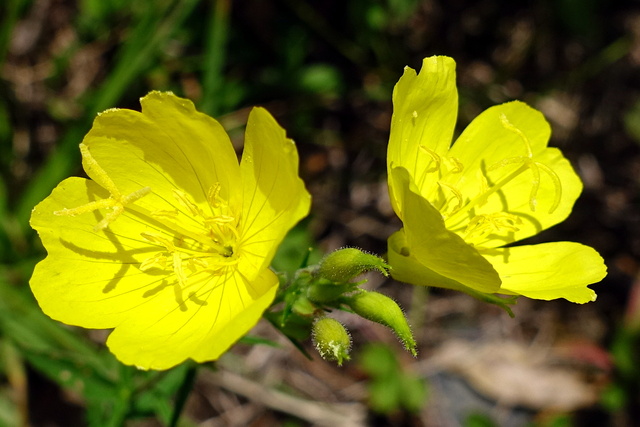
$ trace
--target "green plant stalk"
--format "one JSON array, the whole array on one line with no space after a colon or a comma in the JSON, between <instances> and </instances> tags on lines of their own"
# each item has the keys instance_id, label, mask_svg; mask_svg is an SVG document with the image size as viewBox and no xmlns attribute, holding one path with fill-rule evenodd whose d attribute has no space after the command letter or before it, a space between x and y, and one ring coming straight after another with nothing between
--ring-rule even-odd
<instances>
[{"instance_id":1,"label":"green plant stalk","mask_svg":"<svg viewBox=\"0 0 640 427\"><path fill-rule=\"evenodd\" d=\"M170 420L169 427L177 427L179 419L188 397L196 380L198 364L192 364L189 368L181 385L176 394L175 406Z\"/></svg>"},{"instance_id":2,"label":"green plant stalk","mask_svg":"<svg viewBox=\"0 0 640 427\"><path fill-rule=\"evenodd\" d=\"M214 0L214 6L210 18L207 39L204 68L203 73L203 95L200 107L202 111L214 117L220 114L220 96L224 83L223 69L226 61L227 46L229 23L229 17L231 6L230 0Z\"/></svg>"}]
</instances>

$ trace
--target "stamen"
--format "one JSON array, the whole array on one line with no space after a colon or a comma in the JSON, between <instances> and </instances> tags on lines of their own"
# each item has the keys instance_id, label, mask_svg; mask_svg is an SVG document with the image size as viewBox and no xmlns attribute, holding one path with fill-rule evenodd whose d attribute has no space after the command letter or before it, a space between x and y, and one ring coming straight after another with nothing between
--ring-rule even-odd
<instances>
[{"instance_id":1,"label":"stamen","mask_svg":"<svg viewBox=\"0 0 640 427\"><path fill-rule=\"evenodd\" d=\"M177 209L173 210L158 210L151 212L151 216L152 216L156 218L161 218L176 219L179 213Z\"/></svg>"},{"instance_id":2,"label":"stamen","mask_svg":"<svg viewBox=\"0 0 640 427\"><path fill-rule=\"evenodd\" d=\"M533 156L530 143L528 139L524 133L510 122L504 113L500 115L500 119L502 124L506 129L511 131L517 134L522 139L525 144L526 149L528 158L532 158Z\"/></svg>"},{"instance_id":3,"label":"stamen","mask_svg":"<svg viewBox=\"0 0 640 427\"><path fill-rule=\"evenodd\" d=\"M450 211L455 212L460 209L463 205L464 201L463 197L461 193L458 189L451 185L447 183L442 181L437 181L438 184L441 188L445 188L451 192L454 196L457 201L457 205ZM450 200L448 198L443 206L443 208L447 205Z\"/></svg>"},{"instance_id":4,"label":"stamen","mask_svg":"<svg viewBox=\"0 0 640 427\"><path fill-rule=\"evenodd\" d=\"M540 183L540 173L537 162L529 162L529 167L533 175L532 186L530 193L529 206L532 212L534 212L537 205L537 194L539 189Z\"/></svg>"},{"instance_id":5,"label":"stamen","mask_svg":"<svg viewBox=\"0 0 640 427\"><path fill-rule=\"evenodd\" d=\"M178 282L182 287L186 287L187 278L182 267L182 260L180 254L174 251L173 256L173 270L178 280Z\"/></svg>"},{"instance_id":6,"label":"stamen","mask_svg":"<svg viewBox=\"0 0 640 427\"><path fill-rule=\"evenodd\" d=\"M210 206L214 208L216 208L220 207L220 203L219 196L221 189L221 185L218 183L216 183L210 187L207 194L207 200Z\"/></svg>"},{"instance_id":7,"label":"stamen","mask_svg":"<svg viewBox=\"0 0 640 427\"><path fill-rule=\"evenodd\" d=\"M518 156L504 159L490 166L488 170L494 170L507 165L512 164L520 163L527 168L531 170L533 176L532 183L532 188L530 193L529 204L531 211L535 211L537 204L537 194L541 183L540 176L540 170L543 170L551 179L553 183L555 191L555 195L554 200L548 212L550 214L556 210L560 203L562 195L562 188L561 181L556 172L545 164L533 160L533 155L530 142L524 133L510 122L505 114L501 114L500 119L503 126L508 130L517 134L524 143L526 151L526 156Z\"/></svg>"},{"instance_id":8,"label":"stamen","mask_svg":"<svg viewBox=\"0 0 640 427\"><path fill-rule=\"evenodd\" d=\"M515 232L519 230L519 226L522 222L518 216L504 212L496 212L491 214L485 214L477 215L470 220L464 232L465 236L465 240L479 240L493 233L501 233L505 231Z\"/></svg>"},{"instance_id":9,"label":"stamen","mask_svg":"<svg viewBox=\"0 0 640 427\"><path fill-rule=\"evenodd\" d=\"M204 259L197 257L191 257L187 259L186 258L186 263L187 267L192 274L194 274L209 267L209 265Z\"/></svg>"},{"instance_id":10,"label":"stamen","mask_svg":"<svg viewBox=\"0 0 640 427\"><path fill-rule=\"evenodd\" d=\"M236 218L229 216L224 215L220 215L218 216L207 218L205 220L205 224L208 225L223 225L228 224L236 220L234 219Z\"/></svg>"},{"instance_id":11,"label":"stamen","mask_svg":"<svg viewBox=\"0 0 640 427\"><path fill-rule=\"evenodd\" d=\"M90 203L74 208L63 208L62 210L54 211L53 214L57 216L71 216L73 217L82 214L91 212L98 209L106 208L110 208L114 206L117 202L116 200L109 198L90 202Z\"/></svg>"},{"instance_id":12,"label":"stamen","mask_svg":"<svg viewBox=\"0 0 640 427\"><path fill-rule=\"evenodd\" d=\"M198 206L190 200L187 194L182 191L173 189L173 193L174 197L181 205L187 209L192 217L198 216L202 216L202 213Z\"/></svg>"},{"instance_id":13,"label":"stamen","mask_svg":"<svg viewBox=\"0 0 640 427\"><path fill-rule=\"evenodd\" d=\"M124 207L121 203L117 203L113 208L113 209L110 213L106 214L104 218L95 225L93 229L95 233L96 232L101 231L105 229L116 219L124 212Z\"/></svg>"},{"instance_id":14,"label":"stamen","mask_svg":"<svg viewBox=\"0 0 640 427\"><path fill-rule=\"evenodd\" d=\"M109 192L113 198L117 200L120 199L121 195L115 184L101 166L97 162L91 154L87 146L83 142L79 146L81 153L83 166L88 175L98 184Z\"/></svg>"},{"instance_id":15,"label":"stamen","mask_svg":"<svg viewBox=\"0 0 640 427\"><path fill-rule=\"evenodd\" d=\"M146 186L131 193L121 198L121 203L123 206L136 201L143 197L151 192L151 188L147 186Z\"/></svg>"},{"instance_id":16,"label":"stamen","mask_svg":"<svg viewBox=\"0 0 640 427\"><path fill-rule=\"evenodd\" d=\"M435 165L425 170L425 173L435 172L439 170L440 168L441 163L441 159L439 155L432 150L422 145L419 146L420 151L421 151L426 154L430 157L434 164Z\"/></svg>"},{"instance_id":17,"label":"stamen","mask_svg":"<svg viewBox=\"0 0 640 427\"><path fill-rule=\"evenodd\" d=\"M451 173L455 174L460 173L464 170L464 166L461 161L457 158L452 156L449 156L444 158L447 164L451 167L449 171Z\"/></svg>"},{"instance_id":18,"label":"stamen","mask_svg":"<svg viewBox=\"0 0 640 427\"><path fill-rule=\"evenodd\" d=\"M56 216L74 216L94 211L100 209L113 209L110 213L106 214L104 218L95 225L93 229L96 232L106 229L112 223L123 213L126 205L133 203L151 192L151 188L147 186L137 190L123 197L115 184L93 157L85 144L81 143L80 148L84 167L87 174L91 176L94 181L110 193L110 197L105 199L90 202L84 205L72 209L65 208L61 210L52 212Z\"/></svg>"},{"instance_id":19,"label":"stamen","mask_svg":"<svg viewBox=\"0 0 640 427\"><path fill-rule=\"evenodd\" d=\"M161 253L157 253L157 254L144 260L140 265L139 269L142 271L146 271L154 267L162 269L167 269L167 257Z\"/></svg>"},{"instance_id":20,"label":"stamen","mask_svg":"<svg viewBox=\"0 0 640 427\"><path fill-rule=\"evenodd\" d=\"M551 215L558 207L561 201L562 195L562 188L561 181L559 177L555 171L546 165L542 163L537 163L537 166L543 171L550 177L553 183L555 191L555 195L553 203L548 212Z\"/></svg>"},{"instance_id":21,"label":"stamen","mask_svg":"<svg viewBox=\"0 0 640 427\"><path fill-rule=\"evenodd\" d=\"M148 233L144 232L140 234L143 238L151 243L160 245L164 247L169 253L176 251L176 247L169 239L164 236L158 234L152 233Z\"/></svg>"}]
</instances>

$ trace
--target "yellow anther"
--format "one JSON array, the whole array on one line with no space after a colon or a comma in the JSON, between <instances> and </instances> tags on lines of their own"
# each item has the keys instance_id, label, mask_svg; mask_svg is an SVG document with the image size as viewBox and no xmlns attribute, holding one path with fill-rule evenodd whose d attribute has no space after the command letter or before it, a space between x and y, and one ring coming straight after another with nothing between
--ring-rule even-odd
<instances>
[{"instance_id":1,"label":"yellow anther","mask_svg":"<svg viewBox=\"0 0 640 427\"><path fill-rule=\"evenodd\" d=\"M221 203L219 196L221 190L221 186L220 183L216 183L210 187L207 193L207 200L210 206L214 208L216 208L220 207Z\"/></svg>"},{"instance_id":2,"label":"yellow anther","mask_svg":"<svg viewBox=\"0 0 640 427\"><path fill-rule=\"evenodd\" d=\"M110 197L105 199L90 202L84 205L72 209L65 208L58 211L53 211L54 215L63 216L74 216L94 211L100 209L113 209L105 217L94 226L94 231L100 231L106 228L122 214L126 205L133 203L151 192L151 187L144 187L124 196L122 196L115 184L92 156L88 148L85 144L81 143L80 146L82 157L83 166L88 175L98 184L110 193Z\"/></svg>"},{"instance_id":3,"label":"yellow anther","mask_svg":"<svg viewBox=\"0 0 640 427\"><path fill-rule=\"evenodd\" d=\"M555 194L553 202L549 209L548 213L550 214L554 212L560 204L562 195L562 187L560 178L554 170L542 163L533 160L533 154L530 142L524 133L510 122L504 114L500 114L500 119L503 126L508 130L515 133L524 143L526 152L526 156L517 156L504 159L492 165L487 169L490 171L495 170L508 165L520 163L522 166L513 174L509 175L509 180L514 178L526 169L530 169L532 173L533 177L531 182L532 186L529 199L529 206L531 211L535 211L537 204L537 197L541 181L540 174L540 170L544 171L550 178L554 186ZM503 179L499 184L501 188L508 181Z\"/></svg>"},{"instance_id":4,"label":"yellow anther","mask_svg":"<svg viewBox=\"0 0 640 427\"><path fill-rule=\"evenodd\" d=\"M118 203L113 206L112 211L105 215L105 217L94 226L93 230L96 232L104 230L124 212L124 206L120 203Z\"/></svg>"},{"instance_id":5,"label":"yellow anther","mask_svg":"<svg viewBox=\"0 0 640 427\"><path fill-rule=\"evenodd\" d=\"M437 153L430 149L422 145L419 146L420 151L428 155L431 159L434 164L432 167L426 169L425 171L426 173L438 171L440 168L441 163L441 159L439 155Z\"/></svg>"},{"instance_id":6,"label":"yellow anther","mask_svg":"<svg viewBox=\"0 0 640 427\"><path fill-rule=\"evenodd\" d=\"M120 202L123 206L123 207L128 204L132 203L136 201L150 193L151 193L151 188L147 186L142 188L141 188L123 197L121 197Z\"/></svg>"},{"instance_id":7,"label":"yellow anther","mask_svg":"<svg viewBox=\"0 0 640 427\"><path fill-rule=\"evenodd\" d=\"M562 195L562 188L561 181L559 177L556 172L545 164L536 162L537 166L548 175L551 179L553 183L555 191L555 195L553 203L548 212L551 215L558 207L561 201Z\"/></svg>"},{"instance_id":8,"label":"yellow anther","mask_svg":"<svg viewBox=\"0 0 640 427\"><path fill-rule=\"evenodd\" d=\"M208 225L223 225L228 224L235 221L235 218L230 216L222 215L218 215L220 216L210 217L205 219L205 224Z\"/></svg>"},{"instance_id":9,"label":"yellow anther","mask_svg":"<svg viewBox=\"0 0 640 427\"><path fill-rule=\"evenodd\" d=\"M496 212L491 214L485 214L477 215L470 220L465 231L466 240L477 240L485 237L491 234L495 233L514 232L519 230L519 226L522 222L520 218L512 214L505 212Z\"/></svg>"},{"instance_id":10,"label":"yellow anther","mask_svg":"<svg viewBox=\"0 0 640 427\"><path fill-rule=\"evenodd\" d=\"M139 269L142 271L146 271L152 268L156 268L165 269L167 268L167 257L161 253L157 253L157 254L144 260L140 265Z\"/></svg>"},{"instance_id":11,"label":"yellow anther","mask_svg":"<svg viewBox=\"0 0 640 427\"><path fill-rule=\"evenodd\" d=\"M171 253L176 251L175 245L166 237L159 234L142 232L140 234L143 238L151 243L165 247L166 251Z\"/></svg>"},{"instance_id":12,"label":"yellow anther","mask_svg":"<svg viewBox=\"0 0 640 427\"><path fill-rule=\"evenodd\" d=\"M519 164L528 165L531 160L529 157L521 156L515 156L513 157L505 158L500 161L495 163L491 165L486 169L489 171L493 171L509 165L515 164Z\"/></svg>"},{"instance_id":13,"label":"yellow anther","mask_svg":"<svg viewBox=\"0 0 640 427\"><path fill-rule=\"evenodd\" d=\"M458 158L450 156L444 158L446 162L449 167L449 172L453 173L455 174L460 173L464 170L464 166Z\"/></svg>"},{"instance_id":14,"label":"yellow anther","mask_svg":"<svg viewBox=\"0 0 640 427\"><path fill-rule=\"evenodd\" d=\"M187 267L194 273L200 270L205 269L209 267L209 263L205 260L201 258L189 258L187 261Z\"/></svg>"},{"instance_id":15,"label":"yellow anther","mask_svg":"<svg viewBox=\"0 0 640 427\"><path fill-rule=\"evenodd\" d=\"M530 192L529 205L531 211L535 211L537 204L537 196L541 181L540 174L540 170L544 171L550 178L554 186L555 193L553 202L548 212L550 214L554 212L560 204L562 193L562 187L560 178L555 171L546 165L523 156L519 156L505 159L490 166L488 170L492 171L511 164L516 164L520 163L521 167L498 184L491 189L498 185L502 187L509 181L527 169L531 170L533 176L531 181L532 187Z\"/></svg>"},{"instance_id":16,"label":"yellow anther","mask_svg":"<svg viewBox=\"0 0 640 427\"><path fill-rule=\"evenodd\" d=\"M508 119L505 114L501 114L500 119L502 124L506 129L511 131L517 134L521 139L524 143L526 148L527 153L527 157L532 158L533 155L530 143L528 139L524 133L518 128L511 123Z\"/></svg>"},{"instance_id":17,"label":"yellow anther","mask_svg":"<svg viewBox=\"0 0 640 427\"><path fill-rule=\"evenodd\" d=\"M533 177L531 182L532 186L530 193L529 202L529 206L532 212L536 212L535 211L537 204L537 194L539 189L540 183L540 171L537 162L528 161L527 163L532 173Z\"/></svg>"},{"instance_id":18,"label":"yellow anther","mask_svg":"<svg viewBox=\"0 0 640 427\"><path fill-rule=\"evenodd\" d=\"M107 208L111 208L118 203L116 200L109 198L91 202L87 204L74 208L64 208L58 211L54 211L53 214L57 216L76 216L82 214L91 212L98 209Z\"/></svg>"},{"instance_id":19,"label":"yellow anther","mask_svg":"<svg viewBox=\"0 0 640 427\"><path fill-rule=\"evenodd\" d=\"M451 185L447 183L442 181L437 181L438 185L443 189L449 190L454 196L458 204L450 211L454 212L460 209L464 205L464 200L462 194L458 189ZM443 206L443 210L450 200L448 198Z\"/></svg>"},{"instance_id":20,"label":"yellow anther","mask_svg":"<svg viewBox=\"0 0 640 427\"><path fill-rule=\"evenodd\" d=\"M97 162L91 154L88 147L82 142L79 147L81 152L83 167L89 176L98 184L109 192L112 198L118 200L121 196L119 191L115 184L101 166Z\"/></svg>"},{"instance_id":21,"label":"yellow anther","mask_svg":"<svg viewBox=\"0 0 640 427\"><path fill-rule=\"evenodd\" d=\"M180 254L174 251L173 256L173 270L178 280L178 282L182 287L186 287L187 278L182 267L182 260Z\"/></svg>"},{"instance_id":22,"label":"yellow anther","mask_svg":"<svg viewBox=\"0 0 640 427\"><path fill-rule=\"evenodd\" d=\"M151 216L155 217L156 218L164 218L173 219L177 218L178 214L179 213L177 209L173 210L158 210L151 212Z\"/></svg>"},{"instance_id":23,"label":"yellow anther","mask_svg":"<svg viewBox=\"0 0 640 427\"><path fill-rule=\"evenodd\" d=\"M198 206L190 200L188 195L182 191L173 189L173 193L174 197L184 208L188 210L189 214L193 217L198 216L202 216L202 213Z\"/></svg>"}]
</instances>

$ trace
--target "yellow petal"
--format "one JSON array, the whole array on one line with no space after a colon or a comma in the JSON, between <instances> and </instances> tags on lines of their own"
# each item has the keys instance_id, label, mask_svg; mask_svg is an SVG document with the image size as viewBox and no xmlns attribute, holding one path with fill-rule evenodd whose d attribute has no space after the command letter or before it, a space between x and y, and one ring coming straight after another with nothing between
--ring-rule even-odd
<instances>
[{"instance_id":1,"label":"yellow petal","mask_svg":"<svg viewBox=\"0 0 640 427\"><path fill-rule=\"evenodd\" d=\"M516 232L508 229L488 235L482 240L474 241L475 246L488 248L497 247L529 237L566 219L582 189L582 183L570 164L558 149L546 147L550 134L550 127L540 112L520 102L511 102L490 108L477 117L460 136L450 151L450 155L458 159L465 167L461 174L450 174L443 178L446 183L454 187L467 198L467 202L481 198L473 207L473 214L465 210L447 220L447 226L462 235L471 216L504 212L518 216L521 221ZM496 192L485 198L480 197L487 185L495 185L521 167L522 163L497 166L505 159L526 156L529 148L532 160L551 170L560 182L560 188L545 170L539 169L539 186L535 194L535 211L531 210L531 197L536 178L531 170L525 169ZM504 125L504 118L522 134Z\"/></svg>"},{"instance_id":2,"label":"yellow petal","mask_svg":"<svg viewBox=\"0 0 640 427\"><path fill-rule=\"evenodd\" d=\"M455 62L450 57L434 56L424 59L420 72L417 76L415 70L406 67L403 75L395 86L393 93L393 112L387 158L388 172L394 167L405 167L413 178L419 179L434 163L434 157L445 154L450 147L458 111L458 98L456 85Z\"/></svg>"},{"instance_id":3,"label":"yellow petal","mask_svg":"<svg viewBox=\"0 0 640 427\"><path fill-rule=\"evenodd\" d=\"M144 273L138 269L141 262L161 249L140 238L141 223L139 218L126 212L105 231L94 232L93 227L98 220L98 213L88 213L72 217L52 214L65 206L78 206L109 195L106 191L92 181L81 178L69 178L58 185L49 196L34 208L31 219L31 226L36 229L48 253L47 257L36 266L30 282L31 288L43 311L52 318L69 324L92 328L108 328L116 326L127 312L145 301L143 294L149 289L159 286L164 279L162 275ZM150 224L147 230L153 230Z\"/></svg>"},{"instance_id":4,"label":"yellow petal","mask_svg":"<svg viewBox=\"0 0 640 427\"><path fill-rule=\"evenodd\" d=\"M483 292L496 292L500 286L500 278L489 262L485 260L475 248L465 242L461 237L450 231L445 226L441 214L425 199L416 193L415 187L411 182L408 172L402 168L394 168L391 172L390 184L402 207L402 217L404 228L404 246L398 249L398 253L414 258L424 267L440 275L473 289ZM390 257L390 264L395 278L399 274L410 278L413 273L405 273L397 270L403 268L391 263ZM423 279L416 275L415 279L407 281L412 284ZM436 283L429 283L428 286L440 286Z\"/></svg>"},{"instance_id":5,"label":"yellow petal","mask_svg":"<svg viewBox=\"0 0 640 427\"><path fill-rule=\"evenodd\" d=\"M83 141L97 162L114 182L122 194L129 193L147 185L153 192L166 201L173 200L172 191L177 188L188 194L200 205L206 202L208 192L213 186L220 185L220 197L228 201L231 206L238 206L240 202L240 173L237 157L227 134L218 122L206 115L195 110L191 101L177 97L171 93L152 92L141 99L142 112L123 109L111 109L100 114L95 120L92 128ZM140 205L145 207L154 197L141 198ZM90 178L97 179L88 170Z\"/></svg>"},{"instance_id":6,"label":"yellow petal","mask_svg":"<svg viewBox=\"0 0 640 427\"><path fill-rule=\"evenodd\" d=\"M116 357L124 363L137 366L143 369L167 369L189 358L198 362L202 362L216 359L257 323L265 309L272 303L279 281L271 270L263 270L258 278L249 284L238 271L230 276L210 277L217 284L203 283L204 292L195 292L200 304L181 311L175 304L170 293L161 291L143 307L144 311L128 318L121 323L109 337L107 344Z\"/></svg>"},{"instance_id":7,"label":"yellow petal","mask_svg":"<svg viewBox=\"0 0 640 427\"><path fill-rule=\"evenodd\" d=\"M598 282L605 277L607 269L600 255L593 248L572 242L553 242L543 244L491 250L491 254L484 255L499 273L502 280L502 286L498 293L521 295L535 299L548 300L563 298L576 303L584 303L596 300L596 293L586 286Z\"/></svg>"},{"instance_id":8,"label":"yellow petal","mask_svg":"<svg viewBox=\"0 0 640 427\"><path fill-rule=\"evenodd\" d=\"M405 230L401 229L390 236L388 240L388 261L392 268L390 271L393 278L398 281L420 286L438 287L460 291L475 295L474 289L479 292L489 293L497 291L499 287L494 285L484 286L481 284L473 289L464 285L456 280L446 277L428 268L418 259L410 253L407 256L407 247Z\"/></svg>"},{"instance_id":9,"label":"yellow petal","mask_svg":"<svg viewBox=\"0 0 640 427\"><path fill-rule=\"evenodd\" d=\"M509 128L509 123L522 132L529 142L531 151L535 155L541 152L547 147L551 132L549 124L540 112L519 101L513 101L488 108L472 121L457 139L451 148L449 154L457 158L464 164L465 172L487 167L508 157L527 155L526 142L514 131Z\"/></svg>"},{"instance_id":10,"label":"yellow petal","mask_svg":"<svg viewBox=\"0 0 640 427\"><path fill-rule=\"evenodd\" d=\"M250 279L249 270L255 274L269 265L278 246L286 234L297 222L308 214L310 207L310 196L298 174L298 154L294 142L286 137L286 133L264 108L254 108L249 116L245 138L245 144L241 164L243 191L244 198L241 243L243 254L241 268ZM259 254L258 258L251 257Z\"/></svg>"}]
</instances>

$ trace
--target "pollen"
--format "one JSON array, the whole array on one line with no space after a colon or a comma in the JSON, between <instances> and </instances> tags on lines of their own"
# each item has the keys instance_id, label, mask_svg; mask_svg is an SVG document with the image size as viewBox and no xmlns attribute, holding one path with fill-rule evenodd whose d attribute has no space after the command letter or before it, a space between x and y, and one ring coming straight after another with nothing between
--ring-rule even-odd
<instances>
[{"instance_id":1,"label":"pollen","mask_svg":"<svg viewBox=\"0 0 640 427\"><path fill-rule=\"evenodd\" d=\"M192 292L187 299L183 298L183 291L190 287L194 277L202 273L213 275L222 275L229 268L233 268L238 264L237 245L239 239L238 222L225 200L220 197L221 187L217 182L207 192L206 203L198 204L189 194L176 189L172 192L177 206L175 210L154 211L150 214L165 227L166 231L158 232L147 231L140 233L141 237L152 245L158 247L158 251L141 262L139 269L145 272L157 268L175 276L176 286L173 291L179 294L176 301L182 306L186 300L198 303L203 303Z\"/></svg>"}]
</instances>

